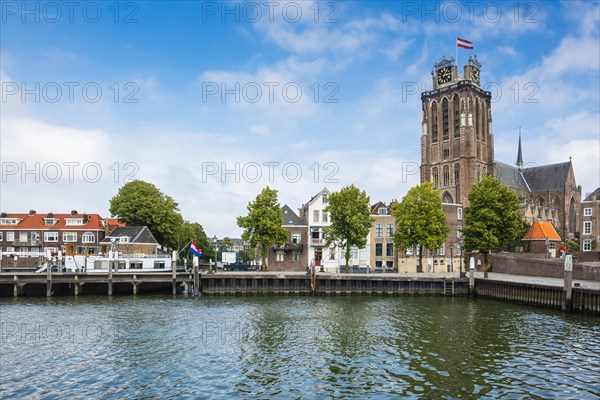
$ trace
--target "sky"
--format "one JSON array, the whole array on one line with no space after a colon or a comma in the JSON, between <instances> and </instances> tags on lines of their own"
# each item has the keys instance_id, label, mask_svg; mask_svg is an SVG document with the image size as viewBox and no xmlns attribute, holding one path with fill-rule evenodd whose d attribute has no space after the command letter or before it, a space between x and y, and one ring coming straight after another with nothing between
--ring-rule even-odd
<instances>
[{"instance_id":1,"label":"sky","mask_svg":"<svg viewBox=\"0 0 600 400\"><path fill-rule=\"evenodd\" d=\"M431 70L442 57L456 57L456 37L474 42L473 51L458 49L459 72L473 54L482 62L481 86L491 92L495 160L515 164L519 128L522 134L524 162L527 166L572 161L583 196L600 186L600 16L599 2L555 1L526 2L308 1L259 1L114 1L40 2L4 1L0 3L0 156L1 168L0 210L4 212L68 212L72 210L109 216L109 200L129 181L139 179L153 184L177 201L184 219L202 224L208 235L240 237L235 217L246 214L246 207L266 185L278 190L280 203L298 209L325 186L333 192L351 184L365 190L373 203L401 198L419 182L421 119L420 92L432 89Z\"/></svg>"}]
</instances>

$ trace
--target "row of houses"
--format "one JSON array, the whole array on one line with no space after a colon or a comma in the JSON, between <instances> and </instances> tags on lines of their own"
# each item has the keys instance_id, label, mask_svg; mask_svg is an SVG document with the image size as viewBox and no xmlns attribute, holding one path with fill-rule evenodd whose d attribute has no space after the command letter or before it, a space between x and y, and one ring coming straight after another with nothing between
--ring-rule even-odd
<instances>
[{"instance_id":1,"label":"row of houses","mask_svg":"<svg viewBox=\"0 0 600 400\"><path fill-rule=\"evenodd\" d=\"M25 214L15 213L0 213L0 267L5 268L32 268L38 265L40 256L50 253L57 254L59 251L66 255L94 255L104 253L112 246L115 250L125 254L156 254L159 250L159 243L147 227L126 226L114 218L104 218L97 214L78 213L75 209L69 213L56 213L38 214L34 209Z\"/></svg>"},{"instance_id":2,"label":"row of houses","mask_svg":"<svg viewBox=\"0 0 600 400\"><path fill-rule=\"evenodd\" d=\"M326 210L330 191L325 187L295 212L287 204L282 207L283 226L289 233L288 239L282 246L273 246L268 253L268 266L271 271L301 271L313 266L325 271L336 272L345 267L344 249L326 244L325 228L330 225L330 216ZM395 219L392 215L392 202L386 203L379 201L371 206L372 225L365 248L352 248L349 265L365 271L383 271L416 272L417 256L415 249L399 249L394 242L394 237L397 227ZM462 243L463 205L443 202L442 206L450 229L446 242L438 249L426 251L423 270L427 272L451 272L458 271L461 265ZM523 250L532 253L540 253L544 256L559 257L562 240L555 227L555 216L552 211L540 206L534 209L526 204L520 208L521 214L532 226L524 237ZM578 212L581 223L574 237L583 252L600 250L600 187L581 202Z\"/></svg>"}]
</instances>

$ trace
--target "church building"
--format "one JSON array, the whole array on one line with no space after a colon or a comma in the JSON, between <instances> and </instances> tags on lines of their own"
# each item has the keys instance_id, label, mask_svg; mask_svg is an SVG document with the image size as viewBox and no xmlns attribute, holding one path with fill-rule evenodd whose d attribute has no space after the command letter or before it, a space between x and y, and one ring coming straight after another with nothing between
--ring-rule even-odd
<instances>
[{"instance_id":1,"label":"church building","mask_svg":"<svg viewBox=\"0 0 600 400\"><path fill-rule=\"evenodd\" d=\"M581 187L577 186L571 160L557 164L526 167L523 158L520 135L516 152L516 163L512 165L494 159L494 138L492 126L491 93L482 89L480 85L480 73L482 65L476 56L471 56L460 75L454 58L445 58L435 64L432 72L433 90L422 93L422 122L420 183L431 181L440 194L451 230L445 246L460 248L460 234L462 214L462 208L469 205L468 195L471 188L486 175L497 178L517 194L521 205L521 214L531 223L534 219L550 221L564 239L571 238L580 230L577 219L578 207L581 201Z\"/></svg>"}]
</instances>

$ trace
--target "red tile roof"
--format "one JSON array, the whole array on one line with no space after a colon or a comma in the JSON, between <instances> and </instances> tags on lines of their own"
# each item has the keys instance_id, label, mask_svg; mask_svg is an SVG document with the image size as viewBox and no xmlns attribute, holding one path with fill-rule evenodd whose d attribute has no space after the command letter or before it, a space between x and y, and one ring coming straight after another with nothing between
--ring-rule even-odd
<instances>
[{"instance_id":1,"label":"red tile roof","mask_svg":"<svg viewBox=\"0 0 600 400\"><path fill-rule=\"evenodd\" d=\"M16 214L7 214L1 218L17 218L22 220L18 224L14 225L0 224L0 229L7 230L13 229L15 230L28 229L51 230L105 230L106 219L97 214L83 214L79 213L74 215L70 214L53 214L53 218L57 220L54 225L45 225L45 218L49 218L47 213L42 214L38 213L32 215L26 214ZM73 218L78 218L80 219L87 215L88 221L82 225L66 225L66 219Z\"/></svg>"},{"instance_id":2,"label":"red tile roof","mask_svg":"<svg viewBox=\"0 0 600 400\"><path fill-rule=\"evenodd\" d=\"M544 240L547 238L551 241L560 241L561 239L551 222L545 221L534 220L532 225L522 240Z\"/></svg>"}]
</instances>

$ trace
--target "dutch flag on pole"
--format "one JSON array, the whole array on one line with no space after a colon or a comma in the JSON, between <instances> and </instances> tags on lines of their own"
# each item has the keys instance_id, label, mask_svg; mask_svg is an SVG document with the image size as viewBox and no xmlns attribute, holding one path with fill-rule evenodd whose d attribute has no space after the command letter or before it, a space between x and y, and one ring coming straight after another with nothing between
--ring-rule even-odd
<instances>
[{"instance_id":1,"label":"dutch flag on pole","mask_svg":"<svg viewBox=\"0 0 600 400\"><path fill-rule=\"evenodd\" d=\"M199 257L201 256L202 252L202 250L198 248L194 242L195 241L192 241L190 247L190 252Z\"/></svg>"},{"instance_id":2,"label":"dutch flag on pole","mask_svg":"<svg viewBox=\"0 0 600 400\"><path fill-rule=\"evenodd\" d=\"M472 50L473 48L473 43L467 40L456 37L456 43L457 47L461 47L462 48Z\"/></svg>"}]
</instances>

